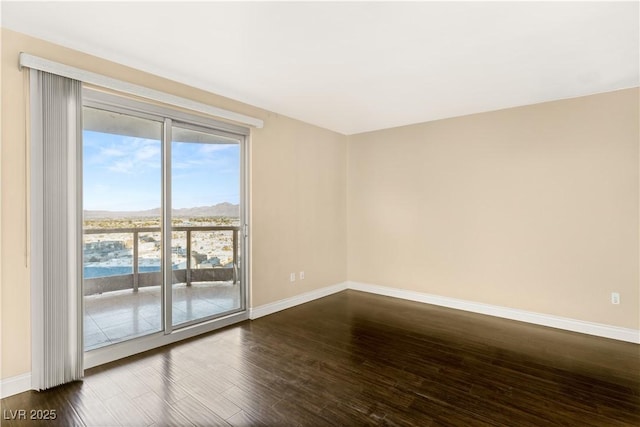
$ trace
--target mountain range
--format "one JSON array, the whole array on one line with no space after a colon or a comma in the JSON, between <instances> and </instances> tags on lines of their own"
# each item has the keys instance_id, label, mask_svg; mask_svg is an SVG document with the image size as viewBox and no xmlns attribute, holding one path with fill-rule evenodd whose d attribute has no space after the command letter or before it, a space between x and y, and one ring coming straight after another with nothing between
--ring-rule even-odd
<instances>
[{"instance_id":1,"label":"mountain range","mask_svg":"<svg viewBox=\"0 0 640 427\"><path fill-rule=\"evenodd\" d=\"M239 217L239 205L225 202L210 206L201 206L199 207L172 209L172 217ZM107 218L111 219L124 218L149 217L159 216L162 213L160 208L138 211L117 211L95 210L84 210L84 219L98 219Z\"/></svg>"}]
</instances>

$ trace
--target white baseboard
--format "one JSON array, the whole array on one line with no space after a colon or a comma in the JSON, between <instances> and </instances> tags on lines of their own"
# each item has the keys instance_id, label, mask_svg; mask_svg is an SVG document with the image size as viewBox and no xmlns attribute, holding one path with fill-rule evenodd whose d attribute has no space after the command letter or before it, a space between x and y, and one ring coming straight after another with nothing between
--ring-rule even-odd
<instances>
[{"instance_id":1,"label":"white baseboard","mask_svg":"<svg viewBox=\"0 0 640 427\"><path fill-rule=\"evenodd\" d=\"M590 322L504 307L434 295L394 288L349 281L346 286L349 289L424 303L498 317L550 327L597 336L634 343L640 344L640 330L626 328Z\"/></svg>"},{"instance_id":2,"label":"white baseboard","mask_svg":"<svg viewBox=\"0 0 640 427\"><path fill-rule=\"evenodd\" d=\"M31 390L31 373L26 373L24 374L0 380L0 398L4 398L30 390Z\"/></svg>"},{"instance_id":3,"label":"white baseboard","mask_svg":"<svg viewBox=\"0 0 640 427\"><path fill-rule=\"evenodd\" d=\"M347 282L343 282L338 284L318 289L288 298L263 305L250 309L249 317L253 320L258 318L305 303L342 291L347 289Z\"/></svg>"},{"instance_id":4,"label":"white baseboard","mask_svg":"<svg viewBox=\"0 0 640 427\"><path fill-rule=\"evenodd\" d=\"M640 330L632 329L533 312L505 307L452 298L376 285L350 281L319 289L299 295L260 306L251 309L249 316L252 320L348 289L424 303L513 320L591 335L638 344L640 344Z\"/></svg>"}]
</instances>

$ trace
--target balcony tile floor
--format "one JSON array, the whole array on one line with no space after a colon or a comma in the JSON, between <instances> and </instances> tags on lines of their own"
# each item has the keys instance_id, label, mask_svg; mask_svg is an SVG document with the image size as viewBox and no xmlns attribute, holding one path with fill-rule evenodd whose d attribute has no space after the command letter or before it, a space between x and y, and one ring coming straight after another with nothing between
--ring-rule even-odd
<instances>
[{"instance_id":1,"label":"balcony tile floor","mask_svg":"<svg viewBox=\"0 0 640 427\"><path fill-rule=\"evenodd\" d=\"M97 295L85 296L84 337L85 350L90 350L114 343L160 331L162 322L161 305L162 296L160 286L140 288L138 292L128 290L109 292ZM177 325L194 320L226 312L240 307L240 285L229 282L199 282L187 287L185 284L173 284L173 324Z\"/></svg>"}]
</instances>

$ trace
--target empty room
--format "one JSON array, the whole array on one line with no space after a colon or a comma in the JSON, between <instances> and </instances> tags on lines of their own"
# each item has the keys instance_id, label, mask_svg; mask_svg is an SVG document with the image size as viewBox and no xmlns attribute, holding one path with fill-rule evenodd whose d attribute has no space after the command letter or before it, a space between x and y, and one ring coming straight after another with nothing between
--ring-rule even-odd
<instances>
[{"instance_id":1,"label":"empty room","mask_svg":"<svg viewBox=\"0 0 640 427\"><path fill-rule=\"evenodd\" d=\"M1 2L0 272L0 425L84 426L635 426L640 425L640 2L479 2L100 2Z\"/></svg>"}]
</instances>

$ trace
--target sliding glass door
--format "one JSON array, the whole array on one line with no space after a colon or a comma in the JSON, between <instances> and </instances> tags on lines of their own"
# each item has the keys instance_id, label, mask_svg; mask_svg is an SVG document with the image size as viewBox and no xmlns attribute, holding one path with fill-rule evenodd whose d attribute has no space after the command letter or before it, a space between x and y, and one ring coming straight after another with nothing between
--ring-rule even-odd
<instances>
[{"instance_id":1,"label":"sliding glass door","mask_svg":"<svg viewBox=\"0 0 640 427\"><path fill-rule=\"evenodd\" d=\"M244 189L244 136L209 126L197 117L190 123L182 113L177 120L162 110L143 111L144 104L123 101L123 105L114 105L112 97L105 103L99 99L85 101L83 117L83 239L84 351L100 350L108 346L122 346L141 337L161 338L197 324L210 324L246 309L244 269L245 250Z\"/></svg>"},{"instance_id":2,"label":"sliding glass door","mask_svg":"<svg viewBox=\"0 0 640 427\"><path fill-rule=\"evenodd\" d=\"M196 127L182 124L172 126L171 137L171 208L172 326L190 324L241 308L240 245L240 210L241 182L240 141L236 138L227 137Z\"/></svg>"}]
</instances>

